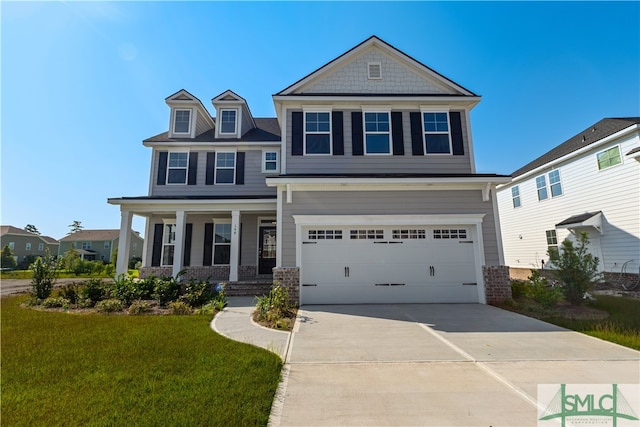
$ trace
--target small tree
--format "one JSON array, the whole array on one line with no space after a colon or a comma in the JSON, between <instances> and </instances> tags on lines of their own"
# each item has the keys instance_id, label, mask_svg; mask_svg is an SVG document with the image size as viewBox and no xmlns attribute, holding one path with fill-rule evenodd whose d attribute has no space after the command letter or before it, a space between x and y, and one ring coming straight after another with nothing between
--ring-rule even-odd
<instances>
[{"instance_id":1,"label":"small tree","mask_svg":"<svg viewBox=\"0 0 640 427\"><path fill-rule=\"evenodd\" d=\"M53 287L58 276L59 264L58 260L56 260L47 248L43 257L39 257L31 266L32 272L32 282L31 280L32 289L31 294L36 298L41 299L45 299L50 296Z\"/></svg>"},{"instance_id":2,"label":"small tree","mask_svg":"<svg viewBox=\"0 0 640 427\"><path fill-rule=\"evenodd\" d=\"M69 225L70 229L71 229L69 233L67 234L70 234L80 231L84 228L81 224L81 222L77 220L74 220L72 224Z\"/></svg>"},{"instance_id":3,"label":"small tree","mask_svg":"<svg viewBox=\"0 0 640 427\"><path fill-rule=\"evenodd\" d=\"M33 225L31 224L27 224L24 229L26 231L33 234L37 235L41 235L41 234L37 228Z\"/></svg>"},{"instance_id":4,"label":"small tree","mask_svg":"<svg viewBox=\"0 0 640 427\"><path fill-rule=\"evenodd\" d=\"M69 271L73 271L75 264L77 264L76 260L80 260L80 255L72 245L66 252L62 260L62 265L65 269Z\"/></svg>"},{"instance_id":5,"label":"small tree","mask_svg":"<svg viewBox=\"0 0 640 427\"><path fill-rule=\"evenodd\" d=\"M586 232L581 232L575 246L572 241L566 239L562 242L560 250L548 252L549 257L556 269L552 271L553 276L562 283L564 295L567 301L575 305L580 305L583 301L583 296L599 278L598 267L599 259L588 252L589 239Z\"/></svg>"},{"instance_id":6,"label":"small tree","mask_svg":"<svg viewBox=\"0 0 640 427\"><path fill-rule=\"evenodd\" d=\"M0 266L3 268L14 269L18 266L14 256L13 252L9 246L5 245L1 251L1 255Z\"/></svg>"}]
</instances>

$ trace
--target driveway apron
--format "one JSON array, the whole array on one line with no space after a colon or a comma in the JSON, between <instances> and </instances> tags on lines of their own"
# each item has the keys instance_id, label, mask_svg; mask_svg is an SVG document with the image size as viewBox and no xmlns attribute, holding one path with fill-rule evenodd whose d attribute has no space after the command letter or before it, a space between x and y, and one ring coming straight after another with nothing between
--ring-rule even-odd
<instances>
[{"instance_id":1,"label":"driveway apron","mask_svg":"<svg viewBox=\"0 0 640 427\"><path fill-rule=\"evenodd\" d=\"M271 426L330 425L391 426L535 426L537 422L537 384L638 383L640 376L640 352L629 349L490 306L475 304L398 304L394 305L360 305L302 306L287 355L284 377L273 408L270 422Z\"/></svg>"}]
</instances>

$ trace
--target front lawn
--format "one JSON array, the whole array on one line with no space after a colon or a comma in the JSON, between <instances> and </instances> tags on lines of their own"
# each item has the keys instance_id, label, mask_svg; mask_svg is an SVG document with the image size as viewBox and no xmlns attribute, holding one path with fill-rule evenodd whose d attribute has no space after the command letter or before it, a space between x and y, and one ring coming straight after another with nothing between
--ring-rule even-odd
<instances>
[{"instance_id":1,"label":"front lawn","mask_svg":"<svg viewBox=\"0 0 640 427\"><path fill-rule=\"evenodd\" d=\"M12 296L1 299L1 402L2 424L11 425L267 425L271 405L279 380L282 363L278 356L265 350L229 340L214 333L209 326L210 316L163 316L89 315L43 312L18 307L28 297Z\"/></svg>"}]
</instances>

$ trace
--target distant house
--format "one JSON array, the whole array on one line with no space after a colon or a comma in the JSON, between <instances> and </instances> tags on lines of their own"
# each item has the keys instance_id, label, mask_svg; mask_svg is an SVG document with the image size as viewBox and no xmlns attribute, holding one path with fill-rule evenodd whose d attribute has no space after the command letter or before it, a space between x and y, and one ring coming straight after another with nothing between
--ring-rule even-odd
<instances>
[{"instance_id":1,"label":"distant house","mask_svg":"<svg viewBox=\"0 0 640 427\"><path fill-rule=\"evenodd\" d=\"M506 264L513 268L549 268L547 251L551 248L557 248L565 238L573 239L583 231L588 233L591 252L600 259L600 272L620 273L624 263L628 273L638 273L640 258L640 117L627 118L606 118L591 126L514 172L512 182L499 186L497 196Z\"/></svg>"},{"instance_id":2,"label":"distant house","mask_svg":"<svg viewBox=\"0 0 640 427\"><path fill-rule=\"evenodd\" d=\"M51 237L34 234L23 229L8 225L4 226L0 226L0 247L9 246L13 253L18 265L30 256L36 257L45 255L47 247L53 256L58 254L58 250L59 242Z\"/></svg>"},{"instance_id":3,"label":"distant house","mask_svg":"<svg viewBox=\"0 0 640 427\"><path fill-rule=\"evenodd\" d=\"M63 256L71 247L75 248L83 260L98 260L110 263L112 259L113 251L118 248L119 236L119 229L106 230L81 230L68 235L61 239L58 252L59 256ZM129 259L136 257L142 257L142 252L144 243L144 239L135 231L131 231L129 254Z\"/></svg>"}]
</instances>

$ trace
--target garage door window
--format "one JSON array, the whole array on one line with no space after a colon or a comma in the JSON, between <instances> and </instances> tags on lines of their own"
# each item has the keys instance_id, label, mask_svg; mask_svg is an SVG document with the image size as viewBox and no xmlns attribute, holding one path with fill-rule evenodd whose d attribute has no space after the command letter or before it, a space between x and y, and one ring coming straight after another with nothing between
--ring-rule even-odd
<instances>
[{"instance_id":1,"label":"garage door window","mask_svg":"<svg viewBox=\"0 0 640 427\"><path fill-rule=\"evenodd\" d=\"M350 239L353 240L379 239L384 239L384 230L350 230Z\"/></svg>"},{"instance_id":2,"label":"garage door window","mask_svg":"<svg viewBox=\"0 0 640 427\"><path fill-rule=\"evenodd\" d=\"M467 234L466 230L462 229L437 229L433 231L433 239L467 239Z\"/></svg>"},{"instance_id":3,"label":"garage door window","mask_svg":"<svg viewBox=\"0 0 640 427\"><path fill-rule=\"evenodd\" d=\"M308 230L308 240L342 240L342 230Z\"/></svg>"},{"instance_id":4,"label":"garage door window","mask_svg":"<svg viewBox=\"0 0 640 427\"><path fill-rule=\"evenodd\" d=\"M405 230L392 230L392 239L426 239L426 230L422 229L407 229Z\"/></svg>"}]
</instances>

